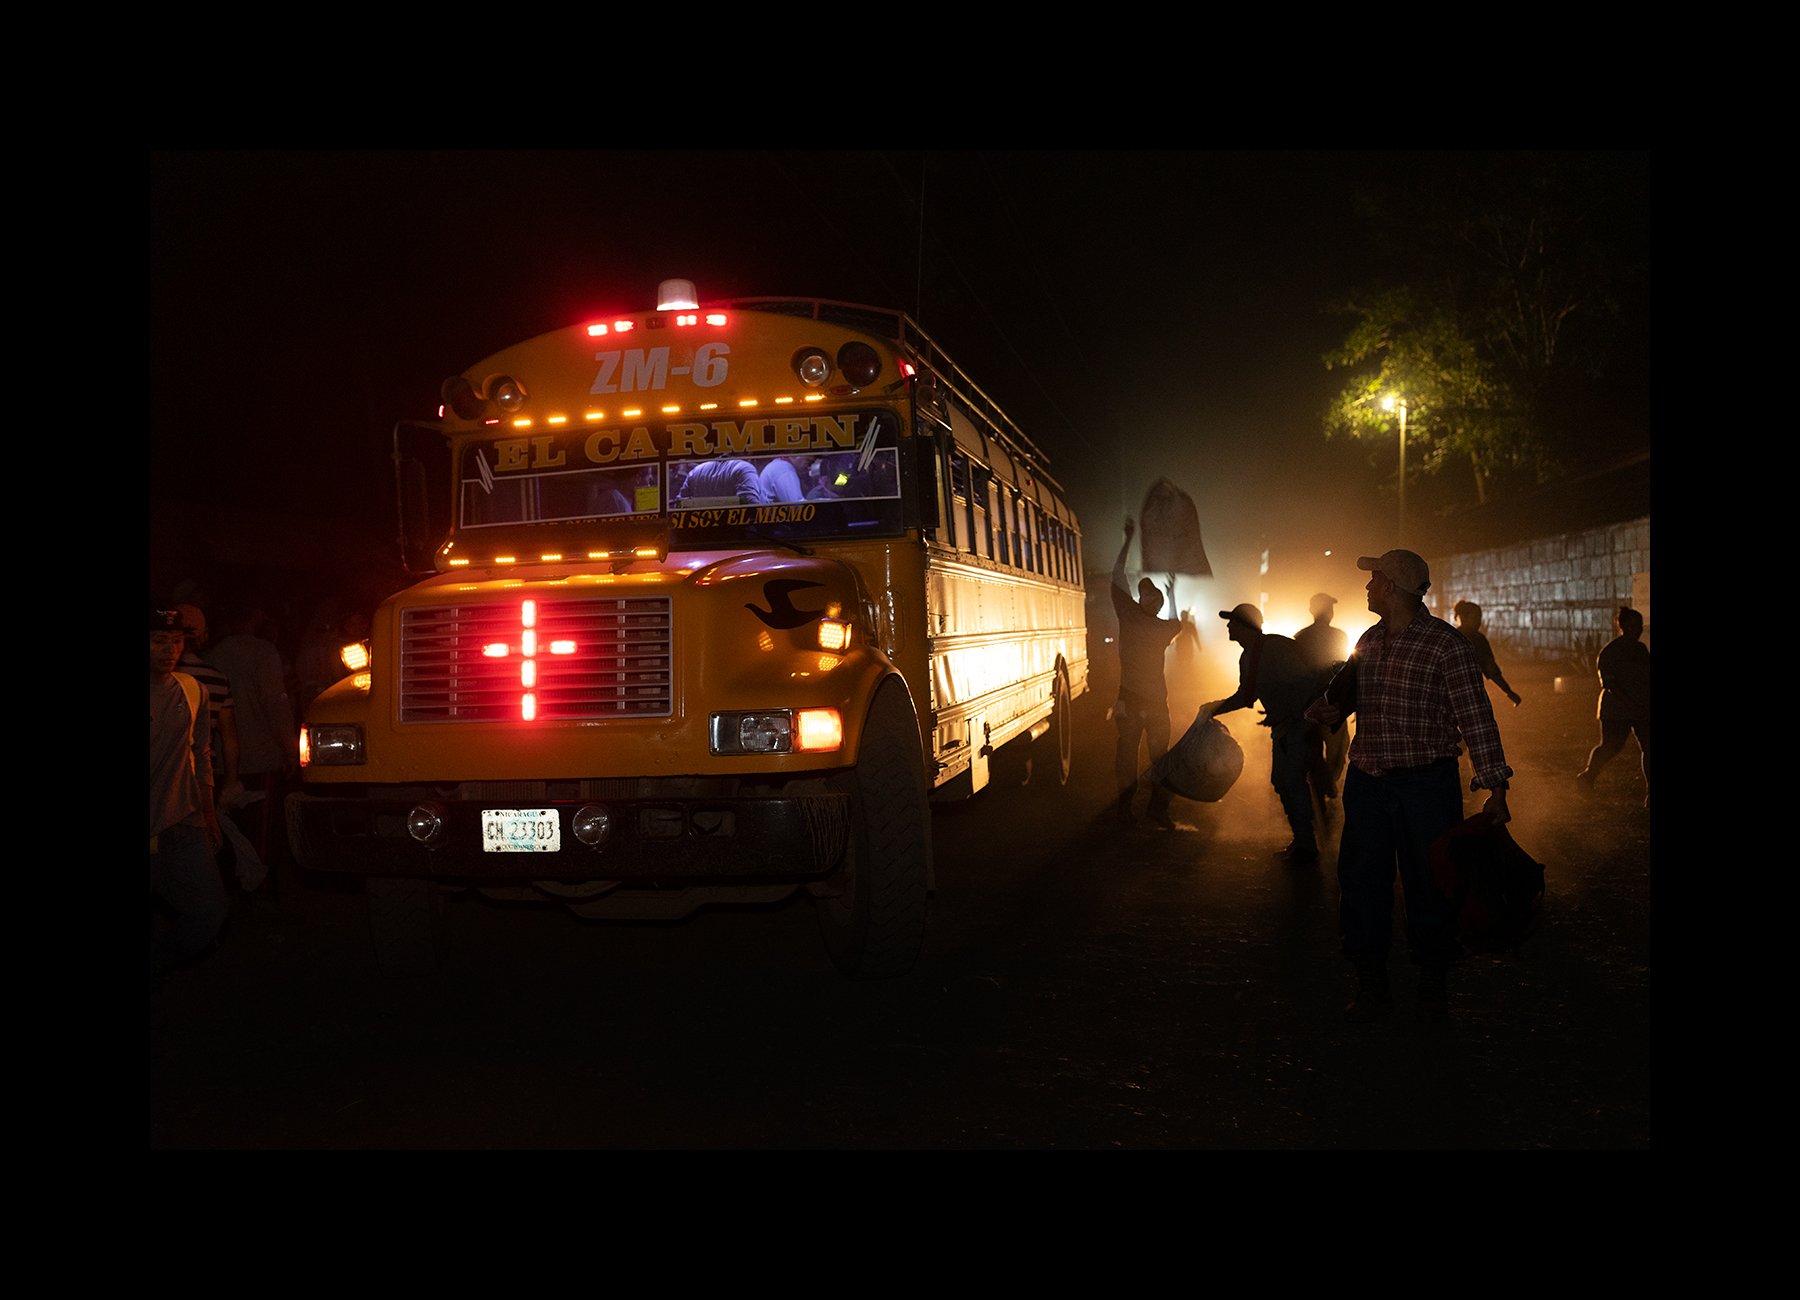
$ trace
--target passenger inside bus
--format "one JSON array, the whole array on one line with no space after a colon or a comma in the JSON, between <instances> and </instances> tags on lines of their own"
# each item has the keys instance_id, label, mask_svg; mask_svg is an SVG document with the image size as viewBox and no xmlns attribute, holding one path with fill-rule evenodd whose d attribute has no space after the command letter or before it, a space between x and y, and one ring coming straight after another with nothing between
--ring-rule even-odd
<instances>
[{"instance_id":1,"label":"passenger inside bus","mask_svg":"<svg viewBox=\"0 0 1800 1300\"><path fill-rule=\"evenodd\" d=\"M768 504L769 500L762 478L753 464L744 459L722 459L697 463L689 471L677 490L676 505L698 499L730 499L742 504Z\"/></svg>"},{"instance_id":2,"label":"passenger inside bus","mask_svg":"<svg viewBox=\"0 0 1800 1300\"><path fill-rule=\"evenodd\" d=\"M776 457L769 460L762 471L760 478L768 502L773 503L797 502L803 499L800 477L793 464L785 458Z\"/></svg>"}]
</instances>

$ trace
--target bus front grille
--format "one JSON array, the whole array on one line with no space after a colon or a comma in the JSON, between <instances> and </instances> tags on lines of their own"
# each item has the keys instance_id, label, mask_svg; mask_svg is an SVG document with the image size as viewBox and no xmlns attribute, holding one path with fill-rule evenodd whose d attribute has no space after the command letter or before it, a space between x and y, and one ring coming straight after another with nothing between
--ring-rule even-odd
<instances>
[{"instance_id":1,"label":"bus front grille","mask_svg":"<svg viewBox=\"0 0 1800 1300\"><path fill-rule=\"evenodd\" d=\"M518 721L529 717L542 721L612 718L666 718L672 714L672 608L668 596L592 597L558 596L493 604L406 608L400 613L399 718L402 723Z\"/></svg>"}]
</instances>

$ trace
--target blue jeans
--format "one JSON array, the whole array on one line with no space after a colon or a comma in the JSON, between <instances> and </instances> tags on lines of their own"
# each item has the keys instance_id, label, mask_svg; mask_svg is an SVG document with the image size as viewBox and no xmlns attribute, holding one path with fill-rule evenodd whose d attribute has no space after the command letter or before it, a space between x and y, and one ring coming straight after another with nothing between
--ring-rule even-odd
<instances>
[{"instance_id":1,"label":"blue jeans","mask_svg":"<svg viewBox=\"0 0 1800 1300\"><path fill-rule=\"evenodd\" d=\"M1412 961L1425 966L1447 966L1460 952L1451 905L1438 886L1428 861L1431 842L1464 820L1457 758L1371 776L1352 765L1347 768L1342 800L1345 820L1339 848L1340 926L1344 957L1355 963L1384 963L1391 948L1396 867L1404 893L1406 931Z\"/></svg>"},{"instance_id":2,"label":"blue jeans","mask_svg":"<svg viewBox=\"0 0 1800 1300\"><path fill-rule=\"evenodd\" d=\"M224 925L229 906L219 867L202 827L178 824L158 833L158 850L149 857L149 880L152 897L161 904L161 914L152 914L152 973L159 976L205 952Z\"/></svg>"}]
</instances>

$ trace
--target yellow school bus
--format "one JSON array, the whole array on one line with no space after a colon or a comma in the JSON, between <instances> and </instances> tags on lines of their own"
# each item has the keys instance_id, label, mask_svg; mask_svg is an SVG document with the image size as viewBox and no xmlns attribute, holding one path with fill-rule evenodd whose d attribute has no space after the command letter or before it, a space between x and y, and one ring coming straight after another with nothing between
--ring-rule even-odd
<instances>
[{"instance_id":1,"label":"yellow school bus","mask_svg":"<svg viewBox=\"0 0 1800 1300\"><path fill-rule=\"evenodd\" d=\"M975 795L998 773L1056 785L1069 779L1073 702L1088 686L1080 526L1040 452L910 318L896 311L811 299L746 299L701 306L688 281L666 281L654 310L609 314L521 342L445 380L437 420L400 423L393 438L404 546L418 580L375 610L365 664L311 704L302 731L302 786L286 804L291 843L305 868L366 877L378 957L392 969L432 963L441 892L470 887L495 898L551 900L592 918L677 918L710 903L776 901L805 888L832 960L850 978L894 977L911 969L922 944L933 881L930 803Z\"/></svg>"}]
</instances>

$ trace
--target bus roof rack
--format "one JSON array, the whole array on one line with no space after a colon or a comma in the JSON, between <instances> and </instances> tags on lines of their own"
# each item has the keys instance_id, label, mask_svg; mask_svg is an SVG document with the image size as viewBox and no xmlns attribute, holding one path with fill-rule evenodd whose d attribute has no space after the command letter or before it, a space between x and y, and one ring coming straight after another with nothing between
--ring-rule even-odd
<instances>
[{"instance_id":1,"label":"bus roof rack","mask_svg":"<svg viewBox=\"0 0 1800 1300\"><path fill-rule=\"evenodd\" d=\"M1047 473L1049 459L980 387L976 385L908 315L897 310L823 299L780 297L729 298L720 305L826 321L893 341L915 362L938 377L974 413L982 417L1012 454L1030 463L1033 472L1055 484L1054 478Z\"/></svg>"}]
</instances>

